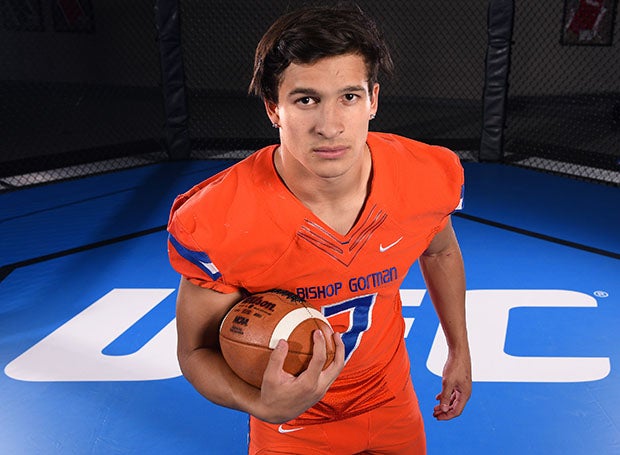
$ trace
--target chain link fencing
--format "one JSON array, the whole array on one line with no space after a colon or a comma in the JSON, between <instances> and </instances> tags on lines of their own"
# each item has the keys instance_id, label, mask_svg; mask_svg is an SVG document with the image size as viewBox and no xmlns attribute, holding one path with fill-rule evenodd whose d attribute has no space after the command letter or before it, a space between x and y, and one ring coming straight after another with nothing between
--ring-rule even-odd
<instances>
[{"instance_id":1,"label":"chain link fencing","mask_svg":"<svg viewBox=\"0 0 620 455\"><path fill-rule=\"evenodd\" d=\"M8 189L55 179L60 179L126 167L133 163L165 159L160 143L163 114L161 96L158 48L152 1L140 0L128 2L120 0L1 0L0 5L0 125L0 188Z\"/></svg>"},{"instance_id":2,"label":"chain link fencing","mask_svg":"<svg viewBox=\"0 0 620 455\"><path fill-rule=\"evenodd\" d=\"M516 4L507 110L507 123L505 133L505 159L511 163L620 185L620 61L618 50L620 39L613 29L618 15L615 1L602 0L588 1L541 2L536 0L518 0Z\"/></svg>"},{"instance_id":3,"label":"chain link fencing","mask_svg":"<svg viewBox=\"0 0 620 455\"><path fill-rule=\"evenodd\" d=\"M157 0L0 0L0 99L0 191L55 179L67 178L170 159L165 138L166 113L163 107L161 62L154 8ZM606 8L595 34L585 12L577 14L580 5L594 3L577 0L550 2L516 0L502 161L620 185L620 106L618 39L613 27L617 18L616 0L597 0ZM397 69L393 79L382 81L378 116L370 124L372 130L392 132L454 149L464 160L477 160L483 126L483 106L488 0L461 2L362 0L355 2L377 20L392 50ZM242 158L258 148L278 141L260 100L247 94L255 46L268 26L282 13L311 3L298 0L271 0L263 3L237 0L178 0L181 45L190 155L193 159Z\"/></svg>"}]
</instances>

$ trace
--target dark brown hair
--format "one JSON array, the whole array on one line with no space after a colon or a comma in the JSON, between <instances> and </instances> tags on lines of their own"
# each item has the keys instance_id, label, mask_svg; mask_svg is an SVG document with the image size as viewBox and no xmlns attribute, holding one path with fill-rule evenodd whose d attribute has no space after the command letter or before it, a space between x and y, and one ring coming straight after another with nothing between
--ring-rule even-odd
<instances>
[{"instance_id":1,"label":"dark brown hair","mask_svg":"<svg viewBox=\"0 0 620 455\"><path fill-rule=\"evenodd\" d=\"M269 101L277 103L280 78L285 69L292 63L310 64L322 58L348 54L359 54L364 58L367 69L369 91L378 80L379 72L389 75L393 73L393 64L389 50L375 22L359 8L325 7L311 7L288 13L276 20L263 36L256 49L253 78L250 84L249 91Z\"/></svg>"}]
</instances>

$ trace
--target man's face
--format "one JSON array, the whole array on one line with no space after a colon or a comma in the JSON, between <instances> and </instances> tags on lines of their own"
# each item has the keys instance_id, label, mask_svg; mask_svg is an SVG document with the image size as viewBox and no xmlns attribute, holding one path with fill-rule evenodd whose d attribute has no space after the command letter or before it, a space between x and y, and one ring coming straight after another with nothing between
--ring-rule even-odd
<instances>
[{"instance_id":1,"label":"man's face","mask_svg":"<svg viewBox=\"0 0 620 455\"><path fill-rule=\"evenodd\" d=\"M321 59L313 64L290 64L281 76L277 104L267 102L266 107L270 120L280 126L281 157L285 166L303 174L327 178L337 177L356 167L364 154L370 116L377 111L379 85L375 84L369 93L367 70L363 57L354 53Z\"/></svg>"}]
</instances>

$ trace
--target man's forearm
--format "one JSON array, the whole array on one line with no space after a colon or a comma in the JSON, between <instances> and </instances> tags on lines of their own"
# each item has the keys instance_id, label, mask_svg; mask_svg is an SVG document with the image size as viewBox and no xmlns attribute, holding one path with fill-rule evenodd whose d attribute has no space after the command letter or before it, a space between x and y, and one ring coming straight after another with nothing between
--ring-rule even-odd
<instances>
[{"instance_id":1,"label":"man's forearm","mask_svg":"<svg viewBox=\"0 0 620 455\"><path fill-rule=\"evenodd\" d=\"M455 242L447 248L435 254L425 254L420 257L419 261L422 273L429 293L443 329L450 350L456 352L463 351L469 353L467 338L465 304L465 277L463 261L458 244Z\"/></svg>"}]
</instances>

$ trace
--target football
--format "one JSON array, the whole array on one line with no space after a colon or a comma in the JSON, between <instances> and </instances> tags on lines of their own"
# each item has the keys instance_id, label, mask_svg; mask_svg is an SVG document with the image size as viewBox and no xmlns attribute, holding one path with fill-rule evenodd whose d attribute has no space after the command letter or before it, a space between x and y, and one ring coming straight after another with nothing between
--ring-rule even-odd
<instances>
[{"instance_id":1,"label":"football","mask_svg":"<svg viewBox=\"0 0 620 455\"><path fill-rule=\"evenodd\" d=\"M249 295L233 306L221 323L219 335L220 346L224 358L233 371L242 379L252 385L260 388L264 372L271 353L280 339L285 339L290 347L282 369L296 376L306 369L312 356L313 344L312 333L319 328L323 332L326 343L327 358L323 369L330 365L334 358L335 348L332 335L333 331L327 319L317 310L307 305L303 299L287 291L278 289Z\"/></svg>"}]
</instances>

